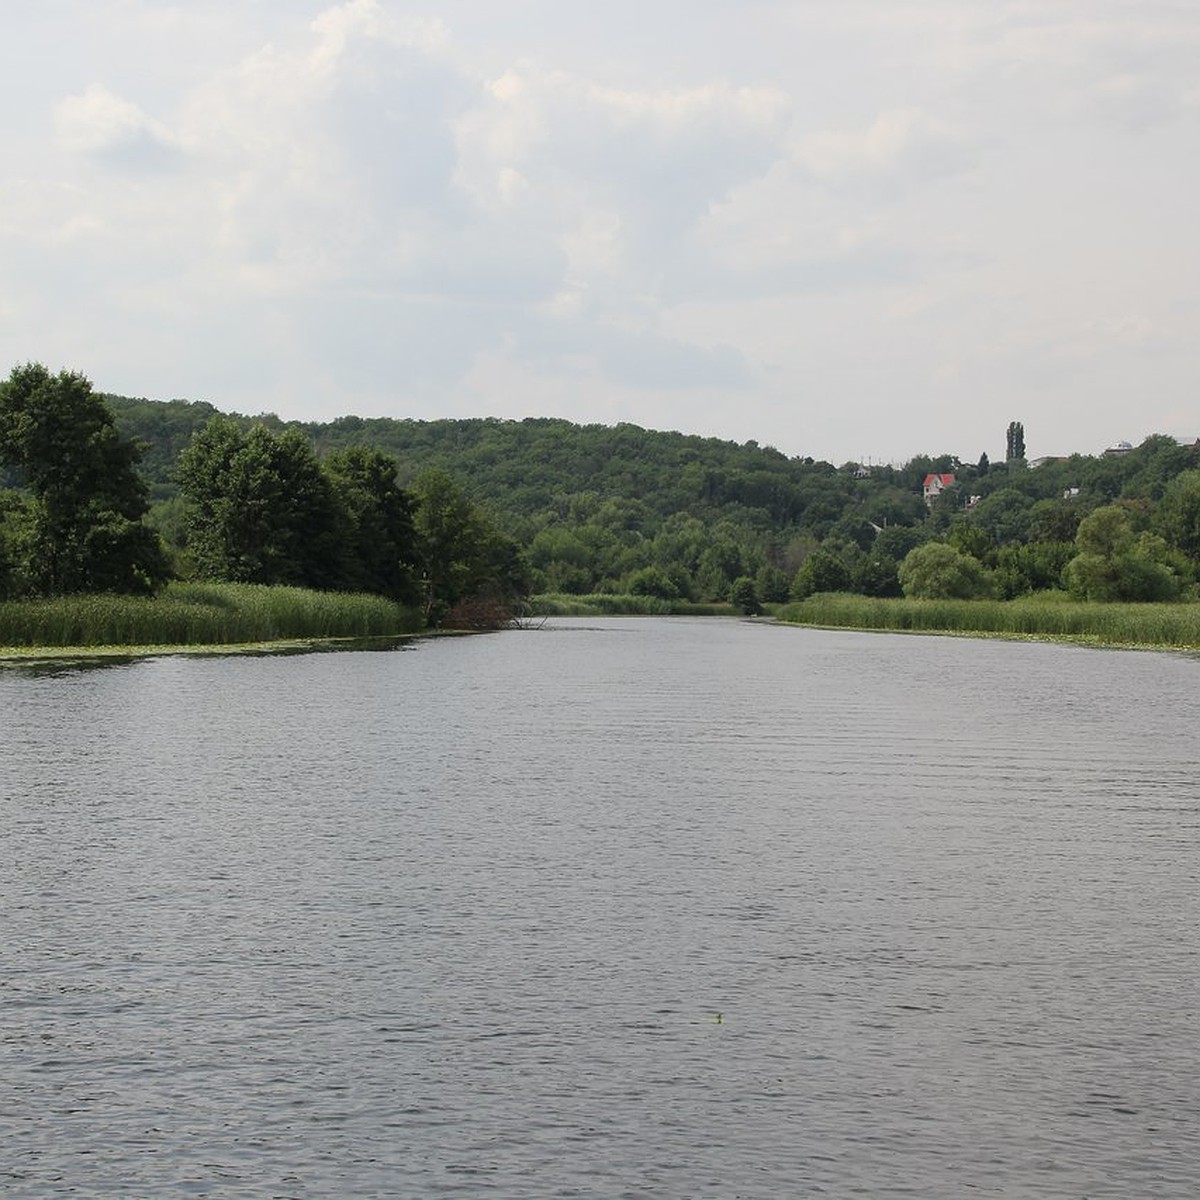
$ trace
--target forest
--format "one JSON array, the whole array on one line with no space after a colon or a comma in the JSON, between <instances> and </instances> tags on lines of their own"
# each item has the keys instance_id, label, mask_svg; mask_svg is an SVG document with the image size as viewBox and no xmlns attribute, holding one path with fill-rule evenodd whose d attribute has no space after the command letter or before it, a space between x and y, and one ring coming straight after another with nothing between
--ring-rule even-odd
<instances>
[{"instance_id":1,"label":"forest","mask_svg":"<svg viewBox=\"0 0 1200 1200\"><path fill-rule=\"evenodd\" d=\"M418 420L345 416L321 424L224 413L205 402L148 400L93 393L85 379L29 364L0 388L0 596L83 590L152 590L168 577L377 593L421 607L434 625L473 605L506 606L525 594L644 596L695 602L732 601L745 610L833 591L883 597L1007 599L1059 589L1093 602L1194 599L1200 562L1200 450L1159 434L1123 451L1028 462L1021 423L996 431L1003 458L963 461L953 454L921 455L902 465L821 462L763 446L620 425L577 425L559 418ZM49 467L56 438L83 437L97 458L74 478ZM76 410L74 432L36 437L29 431L53 407ZM932 474L947 481L939 496L927 501L922 484Z\"/></svg>"}]
</instances>

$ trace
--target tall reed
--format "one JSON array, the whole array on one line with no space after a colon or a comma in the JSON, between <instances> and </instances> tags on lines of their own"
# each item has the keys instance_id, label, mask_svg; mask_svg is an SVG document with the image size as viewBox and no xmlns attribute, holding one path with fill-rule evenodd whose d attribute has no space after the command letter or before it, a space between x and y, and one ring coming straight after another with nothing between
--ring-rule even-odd
<instances>
[{"instance_id":1,"label":"tall reed","mask_svg":"<svg viewBox=\"0 0 1200 1200\"><path fill-rule=\"evenodd\" d=\"M416 631L420 626L420 614L378 596L317 592L299 588L236 584L172 583L156 597L83 595L0 603L0 646L23 647L178 645L227 644L310 638L342 638L384 636Z\"/></svg>"},{"instance_id":2,"label":"tall reed","mask_svg":"<svg viewBox=\"0 0 1200 1200\"><path fill-rule=\"evenodd\" d=\"M706 604L680 600L668 600L653 596L603 593L581 595L558 593L548 593L534 596L530 603L532 614L542 616L662 615L730 615L740 611L732 605L717 603Z\"/></svg>"},{"instance_id":3,"label":"tall reed","mask_svg":"<svg viewBox=\"0 0 1200 1200\"><path fill-rule=\"evenodd\" d=\"M846 594L820 594L776 610L780 621L826 627L935 632L974 633L1070 639L1117 645L1143 645L1200 648L1200 603L1154 604L1075 602L1053 592L1009 601L876 599Z\"/></svg>"}]
</instances>

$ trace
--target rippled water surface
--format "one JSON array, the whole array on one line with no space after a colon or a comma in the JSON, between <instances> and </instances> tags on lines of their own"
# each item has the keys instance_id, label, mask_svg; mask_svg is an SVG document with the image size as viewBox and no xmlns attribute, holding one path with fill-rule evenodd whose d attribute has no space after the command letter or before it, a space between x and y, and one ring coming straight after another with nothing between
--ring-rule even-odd
<instances>
[{"instance_id":1,"label":"rippled water surface","mask_svg":"<svg viewBox=\"0 0 1200 1200\"><path fill-rule=\"evenodd\" d=\"M1200 662L1185 657L1040 645L818 632L734 620L558 621L540 630L423 643L403 651L279 658L161 659L46 675L0 671L0 949L0 1192L7 1196L552 1197L1192 1197L1200 1193L1200 794L1196 759Z\"/></svg>"}]
</instances>

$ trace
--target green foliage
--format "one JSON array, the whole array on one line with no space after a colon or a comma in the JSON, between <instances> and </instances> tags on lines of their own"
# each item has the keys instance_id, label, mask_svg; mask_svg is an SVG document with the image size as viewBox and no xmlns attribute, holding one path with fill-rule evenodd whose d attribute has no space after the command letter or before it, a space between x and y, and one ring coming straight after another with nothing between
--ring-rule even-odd
<instances>
[{"instance_id":1,"label":"green foliage","mask_svg":"<svg viewBox=\"0 0 1200 1200\"><path fill-rule=\"evenodd\" d=\"M977 504L967 517L968 523L985 534L993 546L1026 539L1030 523L1030 512L1033 502L1027 495L1014 488L1004 488L990 494Z\"/></svg>"},{"instance_id":2,"label":"green foliage","mask_svg":"<svg viewBox=\"0 0 1200 1200\"><path fill-rule=\"evenodd\" d=\"M872 548L860 558L851 573L851 589L866 596L877 597L899 596L902 592L898 572L898 565L895 559Z\"/></svg>"},{"instance_id":3,"label":"green foliage","mask_svg":"<svg viewBox=\"0 0 1200 1200\"><path fill-rule=\"evenodd\" d=\"M1169 545L1195 561L1200 562L1200 470L1190 469L1182 472L1165 485L1161 501L1155 510L1153 526Z\"/></svg>"},{"instance_id":4,"label":"green foliage","mask_svg":"<svg viewBox=\"0 0 1200 1200\"><path fill-rule=\"evenodd\" d=\"M806 558L819 545L837 558L850 577L846 587L880 595L899 586L891 570L918 544L938 535L997 568L1007 547L1044 543L1060 546L1073 540L1081 517L1116 500L1143 506L1137 533L1147 526L1193 560L1193 567L1171 566L1181 579L1194 573L1196 550L1185 531L1186 517L1169 518L1168 489L1179 473L1200 467L1197 451L1156 435L1124 456L1075 456L1026 468L1023 427L1012 422L1012 461L965 463L952 454L918 456L902 466L873 466L865 473L757 446L641 429L633 425L579 426L558 419L417 421L344 417L325 424L286 425L277 418L229 417L244 434L258 421L276 434L295 428L325 456L355 446L368 446L395 459L404 486L427 469L444 471L471 504L486 505L495 525L528 551L535 586L575 594L620 592L634 573L652 565L663 571L681 597L723 601L739 576L754 577L761 598L768 597L769 568L792 581ZM209 407L176 401L164 405L112 399L122 429L155 444L145 460L156 498L170 498L170 448L213 414ZM999 584L1005 595L1047 577L1048 562L1011 553ZM929 472L954 472L962 486L927 511L919 491ZM165 508L153 519L167 537L178 537L178 523ZM968 514L961 508L964 494L983 497ZM976 531L979 541L961 542L963 526Z\"/></svg>"},{"instance_id":5,"label":"green foliage","mask_svg":"<svg viewBox=\"0 0 1200 1200\"><path fill-rule=\"evenodd\" d=\"M1078 504L1071 499L1035 501L1029 510L1026 536L1030 542L1066 543L1074 541L1082 515Z\"/></svg>"},{"instance_id":6,"label":"green foliage","mask_svg":"<svg viewBox=\"0 0 1200 1200\"><path fill-rule=\"evenodd\" d=\"M627 581L626 590L629 594L637 596L653 596L668 600L678 599L680 592L679 588L661 568L654 566L646 566L632 573Z\"/></svg>"},{"instance_id":7,"label":"green foliage","mask_svg":"<svg viewBox=\"0 0 1200 1200\"><path fill-rule=\"evenodd\" d=\"M1027 544L1014 544L1001 547L997 554L996 580L1002 597L1008 599L1033 592L1057 589L1063 586L1063 571L1076 552L1073 543L1034 542Z\"/></svg>"},{"instance_id":8,"label":"green foliage","mask_svg":"<svg viewBox=\"0 0 1200 1200\"><path fill-rule=\"evenodd\" d=\"M444 471L430 470L415 479L412 490L417 503L415 523L421 546L421 559L424 567L425 611L430 625L445 624L459 604L487 597L501 607L528 593L529 584L526 564L514 541L502 534L488 514L468 500L461 489Z\"/></svg>"},{"instance_id":9,"label":"green foliage","mask_svg":"<svg viewBox=\"0 0 1200 1200\"><path fill-rule=\"evenodd\" d=\"M1025 459L1025 439L1023 423L1014 421L1009 424L1006 436L1006 457L1008 461Z\"/></svg>"},{"instance_id":10,"label":"green foliage","mask_svg":"<svg viewBox=\"0 0 1200 1200\"><path fill-rule=\"evenodd\" d=\"M763 610L756 588L754 579L748 576L742 576L733 581L730 589L729 602L739 608L744 615L760 615Z\"/></svg>"},{"instance_id":11,"label":"green foliage","mask_svg":"<svg viewBox=\"0 0 1200 1200\"><path fill-rule=\"evenodd\" d=\"M294 429L277 434L258 424L246 432L229 417L215 416L199 432L180 456L177 475L185 501L186 550L195 576L204 579L336 589L345 579L345 526L334 497L333 485L321 470L311 444Z\"/></svg>"},{"instance_id":12,"label":"green foliage","mask_svg":"<svg viewBox=\"0 0 1200 1200\"><path fill-rule=\"evenodd\" d=\"M731 604L707 604L681 600L670 601L658 597L611 593L596 593L585 595L544 594L536 596L531 603L532 614L539 616L661 615L722 616L734 615L736 611Z\"/></svg>"},{"instance_id":13,"label":"green foliage","mask_svg":"<svg viewBox=\"0 0 1200 1200\"><path fill-rule=\"evenodd\" d=\"M1030 596L1011 601L970 600L872 600L862 597L823 594L782 609L776 615L779 620L822 627L974 634L991 633L1009 636L1066 639L1117 645L1165 646L1200 649L1200 604L1134 604L1073 602L1055 594Z\"/></svg>"},{"instance_id":14,"label":"green foliage","mask_svg":"<svg viewBox=\"0 0 1200 1200\"><path fill-rule=\"evenodd\" d=\"M142 521L147 507L145 486L135 468L141 454L140 446L119 436L110 412L82 375L64 371L55 376L39 363L15 368L0 388L0 464L14 468L26 500L7 506L12 523L4 536L7 588L46 595L93 591L149 593L161 586L168 574L167 561L157 537Z\"/></svg>"},{"instance_id":15,"label":"green foliage","mask_svg":"<svg viewBox=\"0 0 1200 1200\"><path fill-rule=\"evenodd\" d=\"M900 563L910 551L928 539L928 534L921 529L900 525L889 525L880 532L871 547L873 553L887 557Z\"/></svg>"},{"instance_id":16,"label":"green foliage","mask_svg":"<svg viewBox=\"0 0 1200 1200\"><path fill-rule=\"evenodd\" d=\"M1097 509L1080 523L1076 541L1078 553L1065 568L1064 579L1072 595L1084 600L1145 602L1173 600L1181 595L1185 581L1183 573L1171 560L1168 546L1162 538L1150 533L1135 534L1127 509L1113 505Z\"/></svg>"},{"instance_id":17,"label":"green foliage","mask_svg":"<svg viewBox=\"0 0 1200 1200\"><path fill-rule=\"evenodd\" d=\"M952 546L962 554L968 555L989 566L994 564L996 556L996 543L989 533L975 524L961 520L950 527L944 539L947 544Z\"/></svg>"},{"instance_id":18,"label":"green foliage","mask_svg":"<svg viewBox=\"0 0 1200 1200\"><path fill-rule=\"evenodd\" d=\"M385 595L405 604L418 604L420 557L412 497L397 485L395 461L378 451L359 446L332 452L321 465L329 481L345 528L342 551L344 563L340 586L347 589Z\"/></svg>"},{"instance_id":19,"label":"green foliage","mask_svg":"<svg viewBox=\"0 0 1200 1200\"><path fill-rule=\"evenodd\" d=\"M850 583L850 572L840 556L822 546L807 557L795 575L791 590L792 599L802 599L819 592L838 592L848 590Z\"/></svg>"},{"instance_id":20,"label":"green foliage","mask_svg":"<svg viewBox=\"0 0 1200 1200\"><path fill-rule=\"evenodd\" d=\"M762 603L777 603L786 602L790 595L790 581L786 572L780 568L770 564L764 564L756 574L754 581L757 594Z\"/></svg>"},{"instance_id":21,"label":"green foliage","mask_svg":"<svg viewBox=\"0 0 1200 1200\"><path fill-rule=\"evenodd\" d=\"M989 571L974 557L962 553L946 543L930 542L916 548L909 553L899 568L899 580L906 597L920 599L977 599L994 595L994 585Z\"/></svg>"},{"instance_id":22,"label":"green foliage","mask_svg":"<svg viewBox=\"0 0 1200 1200\"><path fill-rule=\"evenodd\" d=\"M0 646L136 646L221 645L298 638L351 638L391 636L416 630L422 622L418 611L377 596L324 593L293 588L230 584L171 583L155 597L96 595L0 602Z\"/></svg>"}]
</instances>

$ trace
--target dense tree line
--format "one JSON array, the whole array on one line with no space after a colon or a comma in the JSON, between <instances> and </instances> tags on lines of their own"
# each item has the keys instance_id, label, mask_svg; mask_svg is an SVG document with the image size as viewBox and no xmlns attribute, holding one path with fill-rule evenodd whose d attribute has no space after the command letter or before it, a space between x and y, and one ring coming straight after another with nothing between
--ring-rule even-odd
<instances>
[{"instance_id":1,"label":"dense tree line","mask_svg":"<svg viewBox=\"0 0 1200 1200\"><path fill-rule=\"evenodd\" d=\"M248 421L219 414L208 405L137 403L141 428L119 432L108 399L97 395L83 376L31 364L15 369L0 391L0 598L90 592L153 593L174 574L182 577L374 593L423 610L430 622L496 623L529 590L525 564L516 545L442 470L424 469L404 488L398 482L396 461L377 448L347 443L319 459L309 435L271 419ZM148 484L137 468L144 462L160 500L150 509Z\"/></svg>"},{"instance_id":2,"label":"dense tree line","mask_svg":"<svg viewBox=\"0 0 1200 1200\"><path fill-rule=\"evenodd\" d=\"M467 502L485 505L521 547L536 591L627 592L701 600L774 601L843 589L870 595L990 594L1005 597L1067 586L1080 597L1147 598L1190 595L1200 560L1200 462L1195 448L1158 435L1122 455L1072 456L1034 466L1025 461L1025 426L1009 423L1001 461L963 462L955 455L919 456L902 465L834 464L786 456L770 447L647 430L631 425L579 426L559 419L422 421L344 417L322 424L285 423L270 417L226 417L245 432L257 425L277 437L300 435L327 462L354 445L369 446L392 459L406 488L432 467L456 482ZM156 522L177 544L182 538L172 452L215 415L210 405L111 399L121 427L151 443L146 459ZM1085 518L1115 505L1124 535L1096 544ZM921 483L929 473L953 473L957 482L929 507L922 498ZM912 551L932 542L952 550L924 551L902 577L901 566Z\"/></svg>"},{"instance_id":3,"label":"dense tree line","mask_svg":"<svg viewBox=\"0 0 1200 1200\"><path fill-rule=\"evenodd\" d=\"M322 590L370 592L423 608L431 625L453 617L461 623L495 623L529 588L517 547L444 472L431 468L420 473L406 490L398 484L396 460L379 450L355 444L334 450L319 461L311 440L295 427L274 431L261 422L245 425L220 414L209 417L180 453L174 474L180 490L178 551L182 568L189 576L243 582L289 584Z\"/></svg>"}]
</instances>

